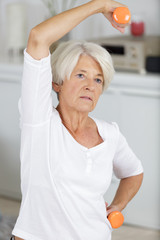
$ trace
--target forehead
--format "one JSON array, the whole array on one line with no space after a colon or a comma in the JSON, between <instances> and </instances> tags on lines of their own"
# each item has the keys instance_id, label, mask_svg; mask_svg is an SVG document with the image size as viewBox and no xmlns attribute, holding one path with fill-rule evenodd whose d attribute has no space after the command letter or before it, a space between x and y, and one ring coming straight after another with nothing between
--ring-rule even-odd
<instances>
[{"instance_id":1,"label":"forehead","mask_svg":"<svg viewBox=\"0 0 160 240\"><path fill-rule=\"evenodd\" d=\"M92 57L88 55L81 55L79 58L74 70L80 69L84 70L91 69L98 71L100 73L102 73L102 70L100 64Z\"/></svg>"}]
</instances>

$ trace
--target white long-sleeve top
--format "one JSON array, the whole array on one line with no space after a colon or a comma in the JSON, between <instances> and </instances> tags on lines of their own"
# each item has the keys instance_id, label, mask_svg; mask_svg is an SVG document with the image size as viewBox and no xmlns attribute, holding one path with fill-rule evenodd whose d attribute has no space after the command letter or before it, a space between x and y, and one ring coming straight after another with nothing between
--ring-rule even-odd
<instances>
[{"instance_id":1,"label":"white long-sleeve top","mask_svg":"<svg viewBox=\"0 0 160 240\"><path fill-rule=\"evenodd\" d=\"M118 178L124 178L142 173L143 171L141 163L129 147L124 137L120 132L116 123L109 123L93 118L96 124L100 135L103 139L102 143L89 149L78 143L70 134L63 124L57 110L52 105L52 79L50 59L50 55L40 60L34 59L24 50L24 64L21 97L18 104L20 113L21 145L20 157L21 163L21 182L22 200L19 215L12 234L26 240L110 240L112 229L107 217L104 195L110 184L113 171Z\"/></svg>"}]
</instances>

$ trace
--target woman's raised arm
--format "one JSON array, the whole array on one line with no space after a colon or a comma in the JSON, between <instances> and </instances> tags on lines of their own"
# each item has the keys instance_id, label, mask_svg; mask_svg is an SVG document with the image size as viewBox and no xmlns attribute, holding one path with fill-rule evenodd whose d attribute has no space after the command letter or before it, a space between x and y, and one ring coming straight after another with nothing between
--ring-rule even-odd
<instances>
[{"instance_id":1,"label":"woman's raised arm","mask_svg":"<svg viewBox=\"0 0 160 240\"><path fill-rule=\"evenodd\" d=\"M27 52L34 58L38 60L49 55L49 48L51 44L58 40L80 23L87 18L92 15L99 13L103 13L106 18L112 23L112 19L111 16L114 9L123 5L117 2L110 0L92 0L87 3L77 7L61 13L41 23L32 29L30 33L27 48ZM120 31L121 29L116 28Z\"/></svg>"}]
</instances>

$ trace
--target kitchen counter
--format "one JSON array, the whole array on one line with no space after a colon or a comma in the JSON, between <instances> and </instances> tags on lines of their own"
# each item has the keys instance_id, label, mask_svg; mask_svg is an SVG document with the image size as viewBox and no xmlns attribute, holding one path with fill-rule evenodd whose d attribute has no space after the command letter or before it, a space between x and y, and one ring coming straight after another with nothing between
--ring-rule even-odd
<instances>
[{"instance_id":1,"label":"kitchen counter","mask_svg":"<svg viewBox=\"0 0 160 240\"><path fill-rule=\"evenodd\" d=\"M160 74L150 74L152 73L141 74L129 72L116 72L114 78L112 82L112 86L114 85L119 86L117 85L135 87L137 86L145 88L157 88L155 89L160 90Z\"/></svg>"},{"instance_id":2,"label":"kitchen counter","mask_svg":"<svg viewBox=\"0 0 160 240\"><path fill-rule=\"evenodd\" d=\"M19 64L0 63L0 81L13 81L20 82L21 80L23 68L23 63Z\"/></svg>"}]
</instances>

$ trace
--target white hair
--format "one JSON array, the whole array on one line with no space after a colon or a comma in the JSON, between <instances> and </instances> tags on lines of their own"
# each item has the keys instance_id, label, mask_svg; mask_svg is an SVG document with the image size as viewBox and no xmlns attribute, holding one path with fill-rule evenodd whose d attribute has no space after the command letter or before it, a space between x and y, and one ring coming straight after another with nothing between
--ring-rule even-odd
<instances>
[{"instance_id":1,"label":"white hair","mask_svg":"<svg viewBox=\"0 0 160 240\"><path fill-rule=\"evenodd\" d=\"M61 86L65 78L70 79L71 74L73 70L78 62L80 56L82 55L86 55L90 56L96 60L99 64L102 70L104 79L103 90L107 88L113 77L114 73L114 69L112 59L110 55L106 49L95 43L84 41L75 41L71 40L71 41L61 43L52 54L51 59L52 74L53 78L52 81L57 84Z\"/></svg>"}]
</instances>

